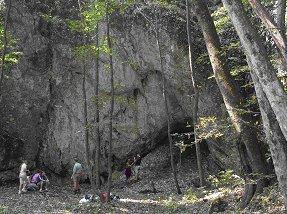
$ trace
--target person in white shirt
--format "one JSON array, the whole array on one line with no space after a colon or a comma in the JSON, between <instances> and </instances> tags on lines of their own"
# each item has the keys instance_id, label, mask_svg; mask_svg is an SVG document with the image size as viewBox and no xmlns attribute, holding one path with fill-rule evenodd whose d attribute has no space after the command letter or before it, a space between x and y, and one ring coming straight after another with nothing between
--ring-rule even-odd
<instances>
[{"instance_id":1,"label":"person in white shirt","mask_svg":"<svg viewBox=\"0 0 287 214\"><path fill-rule=\"evenodd\" d=\"M27 170L28 172L27 167L27 161L23 161L20 168L19 179L19 194L23 193L21 192L26 192L26 186L28 183Z\"/></svg>"}]
</instances>

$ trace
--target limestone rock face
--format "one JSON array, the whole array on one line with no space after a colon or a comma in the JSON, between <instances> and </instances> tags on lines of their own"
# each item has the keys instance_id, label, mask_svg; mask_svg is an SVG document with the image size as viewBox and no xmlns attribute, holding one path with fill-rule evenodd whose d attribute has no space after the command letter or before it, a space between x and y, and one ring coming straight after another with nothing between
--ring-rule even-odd
<instances>
[{"instance_id":1,"label":"limestone rock face","mask_svg":"<svg viewBox=\"0 0 287 214\"><path fill-rule=\"evenodd\" d=\"M9 23L10 29L15 37L19 39L19 47L23 54L18 64L14 66L10 72L6 74L3 98L0 105L1 129L21 140L16 147L21 150L19 156L14 160L19 162L20 157L30 160L30 166L43 165L59 175L66 176L71 167L72 157L77 156L84 162L85 153L84 140L83 109L83 94L82 90L83 68L87 71L88 75L86 88L87 94L90 137L90 143L94 144L93 136L95 105L93 101L95 88L95 64L93 60L78 60L74 53L74 47L83 41L80 35L69 31L64 20L76 15L74 11L77 6L77 1L65 1L42 3L38 1L27 1L13 0L13 7ZM166 138L166 119L164 103L162 95L162 77L167 80L167 93L173 126L176 130L178 124L185 124L192 116L192 90L186 48L163 27L160 38L163 52L164 72L160 72L159 58L155 39L153 31L138 24L140 18L129 15L125 20L115 16L113 20L112 33L114 39L113 52L115 73L116 103L114 115L113 141L113 148L114 160L121 163L129 156L138 152L146 154L157 146L160 142ZM103 53L100 58L100 97L102 104L100 111L101 151L104 161L107 154L105 147L108 137L110 74L106 68L107 58ZM199 81L201 86L199 107L200 115L208 115L221 114L220 106L222 102L215 81L206 78L211 75L207 69L199 71ZM51 22L41 15L50 8L54 8L55 17ZM105 36L105 27L103 23L100 27L100 38ZM1 150L0 161L7 154ZM177 37L186 37L182 31L177 34L183 34ZM0 148L4 146L1 141Z\"/></svg>"}]
</instances>

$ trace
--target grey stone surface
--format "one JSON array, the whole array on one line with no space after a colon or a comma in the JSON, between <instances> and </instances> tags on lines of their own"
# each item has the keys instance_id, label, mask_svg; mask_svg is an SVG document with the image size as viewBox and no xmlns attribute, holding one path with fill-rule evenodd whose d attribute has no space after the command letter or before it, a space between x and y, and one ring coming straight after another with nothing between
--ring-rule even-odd
<instances>
[{"instance_id":1,"label":"grey stone surface","mask_svg":"<svg viewBox=\"0 0 287 214\"><path fill-rule=\"evenodd\" d=\"M85 151L84 142L82 80L83 66L88 70L87 90L89 122L93 128L94 120L94 104L92 100L94 93L94 62L90 60L86 62L77 60L74 55L73 49L76 43L81 42L81 37L67 29L64 19L74 15L73 11L67 11L76 2L67 0L66 4L46 3L53 8L61 8L54 11L59 17L49 24L39 13L45 11L45 4L35 1L25 1L13 0L13 8L9 25L15 37L19 38L19 46L23 54L18 64L6 75L4 87L4 95L0 105L1 128L12 136L17 135L22 144L19 155L31 161L31 167L36 162L45 166L54 172L66 176L70 169L72 157L77 156L84 162ZM156 46L156 42L153 32L143 27L130 15L125 21L113 19L118 25L113 26L112 33L114 40L114 59L116 94L116 99L113 135L114 141L113 152L117 161L122 162L128 157L138 152L148 153L166 136L166 118L161 86L161 77L166 78L168 87L167 92L173 125L183 122L192 117L192 93L190 75L188 69L187 51L165 30L161 31L164 68L164 74L160 72L159 59ZM199 107L200 115L212 115L221 113L220 106L222 102L216 85L213 79L206 79L211 74L207 70L200 70L200 96ZM105 102L100 111L100 123L103 161L107 155L105 144L108 138L109 102ZM110 89L109 78L109 73L105 68L107 57L102 54L100 66L100 88L101 94L108 94ZM100 27L100 37L105 35L105 27L103 23Z\"/></svg>"}]
</instances>

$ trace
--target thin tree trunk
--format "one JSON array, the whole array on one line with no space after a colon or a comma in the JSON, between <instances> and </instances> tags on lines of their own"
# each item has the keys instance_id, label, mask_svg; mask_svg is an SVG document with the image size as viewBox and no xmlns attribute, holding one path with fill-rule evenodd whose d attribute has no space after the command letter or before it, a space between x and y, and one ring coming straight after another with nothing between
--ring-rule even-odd
<instances>
[{"instance_id":1,"label":"thin tree trunk","mask_svg":"<svg viewBox=\"0 0 287 214\"><path fill-rule=\"evenodd\" d=\"M284 59L282 65L283 63L284 68L287 68L287 42L286 37L283 33L279 26L276 23L269 12L266 9L258 0L249 0L250 3L253 9L261 20L262 22L270 33L273 39L283 58ZM280 16L280 22L282 28L281 18L282 19ZM283 23L283 27L285 30L285 27Z\"/></svg>"},{"instance_id":2,"label":"thin tree trunk","mask_svg":"<svg viewBox=\"0 0 287 214\"><path fill-rule=\"evenodd\" d=\"M254 122L251 116L247 111L244 106L244 98L240 93L238 88L230 74L225 60L222 56L222 51L220 41L213 22L208 9L205 3L201 0L193 0L192 8L197 18L203 32L204 38L217 84L223 97L224 102L232 122L239 136L241 136L244 143L247 149L248 155L250 159L250 163L253 173L260 174L266 174L267 172L266 161L264 155L264 150L262 144L258 139L258 132L254 126Z\"/></svg>"},{"instance_id":3,"label":"thin tree trunk","mask_svg":"<svg viewBox=\"0 0 287 214\"><path fill-rule=\"evenodd\" d=\"M278 79L276 75L275 71L270 62L268 58L266 50L256 31L252 28L250 20L248 18L241 1L237 0L222 0L224 5L227 10L236 30L238 34L243 47L252 67L251 72L254 72L258 78L261 86L268 100L275 115L281 130L286 140L287 138L287 96L282 85Z\"/></svg>"},{"instance_id":4,"label":"thin tree trunk","mask_svg":"<svg viewBox=\"0 0 287 214\"><path fill-rule=\"evenodd\" d=\"M83 101L84 119L84 125L85 145L86 161L88 170L89 178L91 183L91 187L94 191L95 187L95 185L93 173L91 163L90 149L89 136L88 118L87 105L86 85L86 68L84 64L83 72L82 89L83 97Z\"/></svg>"},{"instance_id":5,"label":"thin tree trunk","mask_svg":"<svg viewBox=\"0 0 287 214\"><path fill-rule=\"evenodd\" d=\"M8 3L7 8L6 6L6 11L4 23L4 28L3 45L3 49L1 59L1 67L0 84L0 99L1 101L2 93L2 88L4 76L5 64L5 60L7 52L8 42L7 35L8 21L8 17L9 19L12 4L12 0L9 0Z\"/></svg>"},{"instance_id":6,"label":"thin tree trunk","mask_svg":"<svg viewBox=\"0 0 287 214\"><path fill-rule=\"evenodd\" d=\"M279 31L285 36L286 36L286 28L285 24L286 8L286 0L278 0L277 3L276 16L276 20Z\"/></svg>"},{"instance_id":7,"label":"thin tree trunk","mask_svg":"<svg viewBox=\"0 0 287 214\"><path fill-rule=\"evenodd\" d=\"M255 73L251 73L252 78L254 83L257 97L260 109L263 124L265 131L266 139L269 145L272 157L274 164L275 170L281 191L281 192L284 197L284 202L287 209L287 143L282 133L273 111L260 84L259 80Z\"/></svg>"},{"instance_id":8,"label":"thin tree trunk","mask_svg":"<svg viewBox=\"0 0 287 214\"><path fill-rule=\"evenodd\" d=\"M200 186L204 186L205 183L203 170L202 163L201 152L200 148L199 139L197 139L197 135L196 130L198 119L198 106L199 94L198 89L195 78L195 74L193 66L192 53L192 46L190 28L190 16L189 18L190 11L189 0L186 0L186 20L187 18L186 26L188 39L189 55L189 64L192 82L192 84L194 91L194 101L193 114L193 118L194 134L196 151L197 161L198 170L199 172Z\"/></svg>"},{"instance_id":9,"label":"thin tree trunk","mask_svg":"<svg viewBox=\"0 0 287 214\"><path fill-rule=\"evenodd\" d=\"M86 163L87 165L88 173L91 184L91 187L94 191L95 187L95 183L92 169L91 158L90 152L91 152L90 148L89 137L88 118L87 105L86 83L86 67L84 63L83 65L83 75L82 86L83 102L84 120L84 131L85 139L84 137L85 143ZM80 0L78 0L79 11L82 13ZM84 21L82 14L81 15L81 20ZM85 63L85 62L86 61L82 62Z\"/></svg>"},{"instance_id":10,"label":"thin tree trunk","mask_svg":"<svg viewBox=\"0 0 287 214\"><path fill-rule=\"evenodd\" d=\"M110 51L109 56L110 75L111 93L111 102L110 113L109 132L109 144L108 151L109 149L108 160L108 173L109 171L108 180L108 201L110 201L110 195L112 179L112 147L113 149L112 142L113 121L114 101L114 76L113 63L112 50L112 46L110 36L110 18L108 12L108 4L107 6L106 17L107 35L107 39L108 47Z\"/></svg>"},{"instance_id":11,"label":"thin tree trunk","mask_svg":"<svg viewBox=\"0 0 287 214\"><path fill-rule=\"evenodd\" d=\"M173 142L171 134L170 119L170 112L166 95L166 81L163 74L164 74L164 71L162 57L161 47L159 39L159 32L158 23L158 19L157 17L156 24L156 39L159 56L161 73L162 81L162 89L163 97L165 105L165 111L166 113L168 130L167 131L170 150L170 158L173 175L175 184L177 191L178 195L182 193L178 182L176 168L174 162L173 145L174 147Z\"/></svg>"},{"instance_id":12,"label":"thin tree trunk","mask_svg":"<svg viewBox=\"0 0 287 214\"><path fill-rule=\"evenodd\" d=\"M95 112L95 120L96 124L95 131L95 154L93 159L95 160L95 164L96 182L96 187L99 191L100 185L100 141L100 137L99 122L100 118L99 111L99 53L100 55L99 51L98 46L99 48L99 27L97 23L96 30L96 42L97 52L95 62L95 97L96 95L95 103L96 107Z\"/></svg>"}]
</instances>

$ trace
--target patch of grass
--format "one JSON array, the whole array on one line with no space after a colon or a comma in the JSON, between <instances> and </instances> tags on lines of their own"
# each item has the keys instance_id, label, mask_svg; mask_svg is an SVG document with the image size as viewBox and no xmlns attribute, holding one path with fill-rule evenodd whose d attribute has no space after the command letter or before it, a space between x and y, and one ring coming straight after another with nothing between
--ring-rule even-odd
<instances>
[{"instance_id":1,"label":"patch of grass","mask_svg":"<svg viewBox=\"0 0 287 214\"><path fill-rule=\"evenodd\" d=\"M78 209L78 205L72 204L66 204L65 209L68 211L75 211L73 210Z\"/></svg>"},{"instance_id":2,"label":"patch of grass","mask_svg":"<svg viewBox=\"0 0 287 214\"><path fill-rule=\"evenodd\" d=\"M8 208L4 206L0 205L0 214L8 214Z\"/></svg>"},{"instance_id":3,"label":"patch of grass","mask_svg":"<svg viewBox=\"0 0 287 214\"><path fill-rule=\"evenodd\" d=\"M121 177L122 173L123 172L115 171L112 173L112 179L113 181L117 180Z\"/></svg>"},{"instance_id":4,"label":"patch of grass","mask_svg":"<svg viewBox=\"0 0 287 214\"><path fill-rule=\"evenodd\" d=\"M208 180L210 181L213 186L217 188L222 187L230 186L239 185L244 183L244 180L238 176L234 174L233 170L225 170L227 171L222 171L217 175L209 176Z\"/></svg>"},{"instance_id":5,"label":"patch of grass","mask_svg":"<svg viewBox=\"0 0 287 214\"><path fill-rule=\"evenodd\" d=\"M260 204L264 207L273 206L280 206L282 204L283 200L283 198L281 199L279 198L283 196L279 194L281 193L280 192L278 186L272 186L265 188L263 193L260 195L259 196L259 200Z\"/></svg>"},{"instance_id":6,"label":"patch of grass","mask_svg":"<svg viewBox=\"0 0 287 214\"><path fill-rule=\"evenodd\" d=\"M193 203L197 202L199 199L205 196L206 191L202 189L189 188L185 194L184 193L183 200Z\"/></svg>"},{"instance_id":7,"label":"patch of grass","mask_svg":"<svg viewBox=\"0 0 287 214\"><path fill-rule=\"evenodd\" d=\"M180 205L171 195L169 198L162 201L164 206L172 212L175 212L179 209Z\"/></svg>"}]
</instances>

